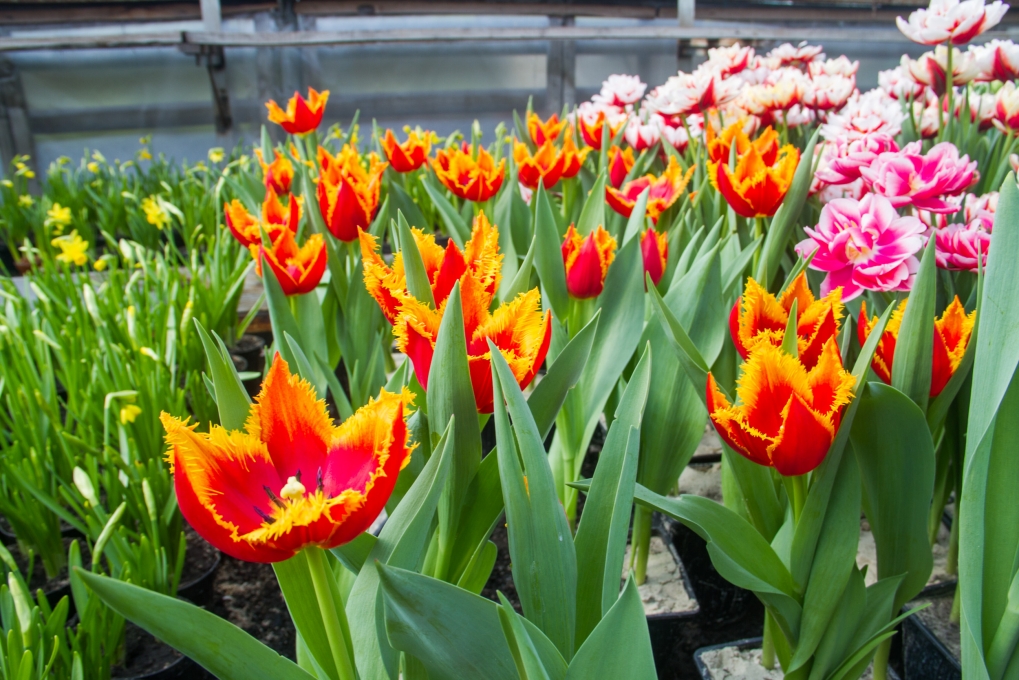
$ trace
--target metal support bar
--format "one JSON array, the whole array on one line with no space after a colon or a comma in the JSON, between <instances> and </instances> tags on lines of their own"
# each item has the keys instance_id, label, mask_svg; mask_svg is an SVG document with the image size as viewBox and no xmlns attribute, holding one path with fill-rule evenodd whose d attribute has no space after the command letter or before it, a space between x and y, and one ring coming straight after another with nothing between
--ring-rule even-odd
<instances>
[{"instance_id":1,"label":"metal support bar","mask_svg":"<svg viewBox=\"0 0 1019 680\"><path fill-rule=\"evenodd\" d=\"M575 74L576 70L576 51L575 42L571 40L554 40L549 42L547 61L546 93L546 113L561 113L564 107L572 108L576 102ZM570 16L549 16L550 26L574 26L576 17Z\"/></svg>"},{"instance_id":2,"label":"metal support bar","mask_svg":"<svg viewBox=\"0 0 1019 680\"><path fill-rule=\"evenodd\" d=\"M222 30L222 23L220 3L219 0L200 0L200 4L203 27L203 31L218 32Z\"/></svg>"},{"instance_id":3,"label":"metal support bar","mask_svg":"<svg viewBox=\"0 0 1019 680\"><path fill-rule=\"evenodd\" d=\"M694 26L695 12L695 0L677 0L677 17L679 26L687 28Z\"/></svg>"},{"instance_id":4,"label":"metal support bar","mask_svg":"<svg viewBox=\"0 0 1019 680\"><path fill-rule=\"evenodd\" d=\"M216 130L218 134L226 134L232 128L233 122L227 83L227 76L224 51L222 47L217 48L211 48L207 58L207 68L209 75L212 94Z\"/></svg>"},{"instance_id":5,"label":"metal support bar","mask_svg":"<svg viewBox=\"0 0 1019 680\"><path fill-rule=\"evenodd\" d=\"M0 59L0 158L5 166L17 155L29 156L29 165L35 169L36 156L34 139L29 122L28 109L20 76L14 64L9 59ZM38 190L38 181L35 177L28 184L33 191Z\"/></svg>"}]
</instances>

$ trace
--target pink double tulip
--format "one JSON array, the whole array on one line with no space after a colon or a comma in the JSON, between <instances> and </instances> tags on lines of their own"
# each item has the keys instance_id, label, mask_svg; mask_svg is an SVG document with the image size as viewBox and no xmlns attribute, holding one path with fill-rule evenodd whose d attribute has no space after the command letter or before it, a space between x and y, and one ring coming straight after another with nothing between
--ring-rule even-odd
<instances>
[{"instance_id":1,"label":"pink double tulip","mask_svg":"<svg viewBox=\"0 0 1019 680\"><path fill-rule=\"evenodd\" d=\"M936 247L936 260L939 268L958 271L977 271L978 266L986 267L988 250L991 242L990 229L985 228L980 220L965 224L955 223L935 231Z\"/></svg>"},{"instance_id":2,"label":"pink double tulip","mask_svg":"<svg viewBox=\"0 0 1019 680\"><path fill-rule=\"evenodd\" d=\"M947 141L936 145L925 155L920 154L920 142L912 142L899 151L891 151L879 154L868 167L860 167L860 173L868 190L875 194L886 197L894 208L911 205L918 209L939 213L954 213L960 208L960 201L946 200L957 196L979 179L976 161L970 161L968 156L959 156L958 149Z\"/></svg>"},{"instance_id":3,"label":"pink double tulip","mask_svg":"<svg viewBox=\"0 0 1019 680\"><path fill-rule=\"evenodd\" d=\"M850 141L840 138L826 145L824 167L817 170L816 175L817 179L828 184L837 185L848 184L860 178L862 168L870 165L882 153L899 151L899 147L892 136L884 133L878 133Z\"/></svg>"},{"instance_id":4,"label":"pink double tulip","mask_svg":"<svg viewBox=\"0 0 1019 680\"><path fill-rule=\"evenodd\" d=\"M822 208L818 226L804 229L809 237L798 244L795 251L805 258L814 255L810 268L828 273L821 285L822 297L841 286L844 302L857 297L865 290L884 291L909 290L919 266L916 254L924 245L926 227L917 217L899 216L891 201L881 195L869 194L858 201L850 198L832 200Z\"/></svg>"}]
</instances>

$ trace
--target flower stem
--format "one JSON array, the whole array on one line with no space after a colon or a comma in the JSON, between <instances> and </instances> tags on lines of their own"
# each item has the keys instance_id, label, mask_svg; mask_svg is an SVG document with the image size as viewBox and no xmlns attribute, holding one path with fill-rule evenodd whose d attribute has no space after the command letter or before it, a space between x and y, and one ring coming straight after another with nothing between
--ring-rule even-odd
<instances>
[{"instance_id":1,"label":"flower stem","mask_svg":"<svg viewBox=\"0 0 1019 680\"><path fill-rule=\"evenodd\" d=\"M651 535L651 523L652 517L651 510L638 504L635 508L631 541L631 562L634 568L637 585L642 585L646 580L647 565Z\"/></svg>"},{"instance_id":2,"label":"flower stem","mask_svg":"<svg viewBox=\"0 0 1019 680\"><path fill-rule=\"evenodd\" d=\"M891 649L891 639L885 639L878 647L873 662L873 680L886 680L887 676L888 662Z\"/></svg>"},{"instance_id":3,"label":"flower stem","mask_svg":"<svg viewBox=\"0 0 1019 680\"><path fill-rule=\"evenodd\" d=\"M943 137L949 137L951 122L954 115L953 106L954 82L953 51L953 47L950 40L947 45L946 70L946 120L943 132Z\"/></svg>"},{"instance_id":4,"label":"flower stem","mask_svg":"<svg viewBox=\"0 0 1019 680\"><path fill-rule=\"evenodd\" d=\"M305 549L306 556L315 592L334 663L338 671L340 680L357 680L357 673L353 662L349 631L345 611L342 607L337 608L328 579L334 578L328 571L325 555L321 548L312 546Z\"/></svg>"},{"instance_id":5,"label":"flower stem","mask_svg":"<svg viewBox=\"0 0 1019 680\"><path fill-rule=\"evenodd\" d=\"M761 665L768 670L774 669L775 665L775 649L773 636L774 634L774 623L769 612L765 611L765 617L762 644L762 654Z\"/></svg>"}]
</instances>

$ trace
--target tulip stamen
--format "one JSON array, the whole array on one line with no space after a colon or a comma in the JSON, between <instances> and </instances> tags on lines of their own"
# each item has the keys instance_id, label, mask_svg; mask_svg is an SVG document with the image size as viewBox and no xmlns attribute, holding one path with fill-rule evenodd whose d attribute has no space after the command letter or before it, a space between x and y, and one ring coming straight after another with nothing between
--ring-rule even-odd
<instances>
[{"instance_id":1,"label":"tulip stamen","mask_svg":"<svg viewBox=\"0 0 1019 680\"><path fill-rule=\"evenodd\" d=\"M266 493L273 504L274 503L279 509L285 509L286 506L280 499L272 490L268 485L264 485L263 488Z\"/></svg>"},{"instance_id":2,"label":"tulip stamen","mask_svg":"<svg viewBox=\"0 0 1019 680\"><path fill-rule=\"evenodd\" d=\"M317 473L317 480L316 489L318 493L324 493L324 485L323 472L321 467L319 467Z\"/></svg>"},{"instance_id":3,"label":"tulip stamen","mask_svg":"<svg viewBox=\"0 0 1019 680\"><path fill-rule=\"evenodd\" d=\"M269 524L275 524L275 519L273 518L260 508L258 506L254 506L255 511L261 518L265 522Z\"/></svg>"}]
</instances>

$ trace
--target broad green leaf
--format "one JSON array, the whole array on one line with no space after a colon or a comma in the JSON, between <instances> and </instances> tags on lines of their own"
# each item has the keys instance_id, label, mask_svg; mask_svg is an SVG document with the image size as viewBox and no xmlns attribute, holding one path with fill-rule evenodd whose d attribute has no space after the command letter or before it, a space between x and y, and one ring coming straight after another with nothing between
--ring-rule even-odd
<instances>
[{"instance_id":1,"label":"broad green leaf","mask_svg":"<svg viewBox=\"0 0 1019 680\"><path fill-rule=\"evenodd\" d=\"M922 411L903 392L882 383L870 382L858 397L860 403L850 436L862 476L864 492L864 509L876 542L879 577L905 576L893 604L896 611L918 594L927 583L933 564L926 528L934 488L935 458L934 446Z\"/></svg>"},{"instance_id":2,"label":"broad green leaf","mask_svg":"<svg viewBox=\"0 0 1019 680\"><path fill-rule=\"evenodd\" d=\"M501 190L496 200L492 219L493 225L498 228L499 251L503 256L499 296L499 300L510 300L516 295L508 293L518 274L518 256L513 237L513 193L519 194L516 183L512 177L508 177ZM528 262L527 271L522 275L529 280L530 274L530 266Z\"/></svg>"},{"instance_id":3,"label":"broad green leaf","mask_svg":"<svg viewBox=\"0 0 1019 680\"><path fill-rule=\"evenodd\" d=\"M319 398L325 398L326 380L319 369L317 363L313 366L297 340L287 332L284 331L281 345L285 344L289 348L290 352L294 359L291 369L302 377L310 382L315 389Z\"/></svg>"},{"instance_id":4,"label":"broad green leaf","mask_svg":"<svg viewBox=\"0 0 1019 680\"><path fill-rule=\"evenodd\" d=\"M852 456L843 456L827 507L804 595L801 634L796 643L792 660L786 667L786 672L791 672L809 661L821 640L826 627L832 625L833 617L855 565L860 533L860 476L856 461ZM926 540L926 533L921 537Z\"/></svg>"},{"instance_id":5,"label":"broad green leaf","mask_svg":"<svg viewBox=\"0 0 1019 680\"><path fill-rule=\"evenodd\" d=\"M399 568L379 564L379 572L385 611L385 628L382 632L394 647L421 661L432 680L518 680L518 675L499 620L498 607L494 602L442 581Z\"/></svg>"},{"instance_id":6,"label":"broad green leaf","mask_svg":"<svg viewBox=\"0 0 1019 680\"><path fill-rule=\"evenodd\" d=\"M491 344L497 452L508 526L509 544L514 580L525 615L543 631L567 659L573 656L576 603L577 564L570 529L559 501L541 435L513 375L501 353ZM509 421L510 414L513 418L512 430Z\"/></svg>"},{"instance_id":7,"label":"broad green leaf","mask_svg":"<svg viewBox=\"0 0 1019 680\"><path fill-rule=\"evenodd\" d=\"M645 226L647 207L647 203L650 191L650 188L646 188L638 197L630 216L627 221L623 237L621 243L625 245L631 238L639 237Z\"/></svg>"},{"instance_id":8,"label":"broad green leaf","mask_svg":"<svg viewBox=\"0 0 1019 680\"><path fill-rule=\"evenodd\" d=\"M391 201L390 210L400 212L404 214L410 226L424 229L431 226L412 198L398 182L390 182L389 187L389 197ZM433 199L433 203L443 216L445 223L445 216L441 208ZM426 178L422 183L428 192L430 187ZM450 237L456 241L454 234L450 233ZM429 197L433 197L430 190Z\"/></svg>"},{"instance_id":9,"label":"broad green leaf","mask_svg":"<svg viewBox=\"0 0 1019 680\"><path fill-rule=\"evenodd\" d=\"M457 586L476 594L480 594L490 577L497 558L497 547L493 542L486 540L477 549L457 582Z\"/></svg>"},{"instance_id":10,"label":"broad green leaf","mask_svg":"<svg viewBox=\"0 0 1019 680\"><path fill-rule=\"evenodd\" d=\"M670 498L655 493L638 484L635 493L636 501L686 524L708 542L709 555L716 570L732 584L755 592L770 610L789 638L798 639L801 608L791 574L782 561L758 530L736 513L709 499L691 495Z\"/></svg>"},{"instance_id":11,"label":"broad green leaf","mask_svg":"<svg viewBox=\"0 0 1019 680\"><path fill-rule=\"evenodd\" d=\"M311 676L295 664L264 645L247 633L219 616L191 604L134 585L84 571L79 569L77 575L112 609L156 637L193 659L216 676L225 680L314 680Z\"/></svg>"},{"instance_id":12,"label":"broad green leaf","mask_svg":"<svg viewBox=\"0 0 1019 680\"><path fill-rule=\"evenodd\" d=\"M598 176L584 203L581 214L576 226L577 232L583 236L591 233L599 226L604 226L606 218L605 207L605 195L606 175L603 170Z\"/></svg>"},{"instance_id":13,"label":"broad green leaf","mask_svg":"<svg viewBox=\"0 0 1019 680\"><path fill-rule=\"evenodd\" d=\"M1005 606L1015 552L1017 525L1009 526L1015 507L1011 492L1000 495L1008 479L1015 479L1017 457L1006 449L1019 416L1019 388L1014 380L1019 359L1019 267L1014 266L1019 257L1019 191L1014 173L1010 173L1002 185L979 307L965 455L965 471L961 503L965 510L961 514L959 560L961 599L962 661L964 678L978 680L988 677L984 655Z\"/></svg>"},{"instance_id":14,"label":"broad green leaf","mask_svg":"<svg viewBox=\"0 0 1019 680\"><path fill-rule=\"evenodd\" d=\"M422 183L429 197L441 216L449 236L462 250L471 233L471 228L456 210L443 193L430 178L424 177Z\"/></svg>"},{"instance_id":15,"label":"broad green leaf","mask_svg":"<svg viewBox=\"0 0 1019 680\"><path fill-rule=\"evenodd\" d=\"M229 354L222 351L221 346L214 341L198 319L193 319L203 346L212 376L221 425L228 430L242 429L250 408L251 401L237 373Z\"/></svg>"},{"instance_id":16,"label":"broad green leaf","mask_svg":"<svg viewBox=\"0 0 1019 680\"><path fill-rule=\"evenodd\" d=\"M536 241L535 260L535 268L538 273L544 294L548 300L554 315L564 323L568 316L569 297L567 292L565 267L562 256L560 235L551 204L543 187L540 183L532 198L535 206L534 225L534 237Z\"/></svg>"},{"instance_id":17,"label":"broad green leaf","mask_svg":"<svg viewBox=\"0 0 1019 680\"><path fill-rule=\"evenodd\" d=\"M811 137L802 153L789 190L772 220L767 232L754 278L768 289L779 270L779 265L806 199L813 178L815 150L820 130L818 128Z\"/></svg>"},{"instance_id":18,"label":"broad green leaf","mask_svg":"<svg viewBox=\"0 0 1019 680\"><path fill-rule=\"evenodd\" d=\"M276 338L284 338L284 333L288 333L300 343L302 337L300 328L293 314L287 297L284 293L271 267L263 261L262 272L262 280L266 295L272 328ZM276 349L292 368L295 368L296 361L289 345L285 342L275 342Z\"/></svg>"},{"instance_id":19,"label":"broad green leaf","mask_svg":"<svg viewBox=\"0 0 1019 680\"><path fill-rule=\"evenodd\" d=\"M352 541L332 549L330 552L349 570L355 574L359 573L369 554L377 542L377 537L365 531Z\"/></svg>"},{"instance_id":20,"label":"broad green leaf","mask_svg":"<svg viewBox=\"0 0 1019 680\"><path fill-rule=\"evenodd\" d=\"M534 256L536 245L536 239L532 239L531 245L526 254L518 269L516 269L513 278L509 279L504 276L503 282L500 286L500 299L504 301L510 301L531 288L531 278L534 267Z\"/></svg>"},{"instance_id":21,"label":"broad green leaf","mask_svg":"<svg viewBox=\"0 0 1019 680\"><path fill-rule=\"evenodd\" d=\"M314 659L316 664L331 679L339 679L339 676L326 632L306 553L302 551L289 559L272 565L287 606L288 611L303 642Z\"/></svg>"},{"instance_id":22,"label":"broad green leaf","mask_svg":"<svg viewBox=\"0 0 1019 680\"><path fill-rule=\"evenodd\" d=\"M322 311L322 306L317 291L313 290L309 293L292 296L293 308L301 333L302 347L310 361L316 356L324 359L328 359L329 353L326 339L325 322Z\"/></svg>"},{"instance_id":23,"label":"broad green leaf","mask_svg":"<svg viewBox=\"0 0 1019 680\"><path fill-rule=\"evenodd\" d=\"M657 676L646 617L636 585L631 576L616 602L578 650L566 673L566 680L588 680L594 678L626 678L634 680L655 680Z\"/></svg>"},{"instance_id":24,"label":"broad green leaf","mask_svg":"<svg viewBox=\"0 0 1019 680\"><path fill-rule=\"evenodd\" d=\"M511 604L501 591L498 595L500 600L499 615L502 627L521 680L564 680L567 670L567 664L552 643L538 630L536 639L547 647L544 660L542 655L528 631L527 620L516 613ZM550 662L547 668L545 662Z\"/></svg>"},{"instance_id":25,"label":"broad green leaf","mask_svg":"<svg viewBox=\"0 0 1019 680\"><path fill-rule=\"evenodd\" d=\"M630 518L640 443L640 428L647 397L652 367L651 350L648 346L633 372L621 399L600 455L575 540L578 566L577 595L577 642L582 643L617 599Z\"/></svg>"},{"instance_id":26,"label":"broad green leaf","mask_svg":"<svg viewBox=\"0 0 1019 680\"><path fill-rule=\"evenodd\" d=\"M431 285L419 250L410 228L402 212L398 210L397 217L397 226L408 291L413 297L425 303L434 310L436 307Z\"/></svg>"},{"instance_id":27,"label":"broad green leaf","mask_svg":"<svg viewBox=\"0 0 1019 680\"><path fill-rule=\"evenodd\" d=\"M929 239L921 261L920 268L911 291L896 342L892 370L892 385L914 401L926 413L929 398L933 357L934 324L937 280L937 270L935 266L935 239Z\"/></svg>"},{"instance_id":28,"label":"broad green leaf","mask_svg":"<svg viewBox=\"0 0 1019 680\"><path fill-rule=\"evenodd\" d=\"M457 422L453 461L448 483L439 506L439 524L440 556L449 561L461 515L461 507L471 481L477 472L481 461L481 438L477 415L477 409L468 360L459 282L457 281L448 297L435 344L427 388L427 399L430 431L440 432L444 424L455 414ZM447 561L438 566L437 577L445 579L449 565Z\"/></svg>"},{"instance_id":29,"label":"broad green leaf","mask_svg":"<svg viewBox=\"0 0 1019 680\"><path fill-rule=\"evenodd\" d=\"M459 580L479 546L486 542L503 510L503 499L496 456L489 454L482 462L477 473L471 483L464 501L464 511L451 562L453 579ZM543 440L547 436L564 401L568 392L578 381L589 356L599 318L597 314L567 345L548 369L545 376L532 391L528 399L528 404Z\"/></svg>"},{"instance_id":30,"label":"broad green leaf","mask_svg":"<svg viewBox=\"0 0 1019 680\"><path fill-rule=\"evenodd\" d=\"M451 419L424 468L402 501L388 519L359 573L350 592L346 607L358 671L363 680L371 680L397 677L398 654L389 646L385 633L378 567L379 563L404 568L416 568L422 556L439 500L451 472L456 424Z\"/></svg>"}]
</instances>

